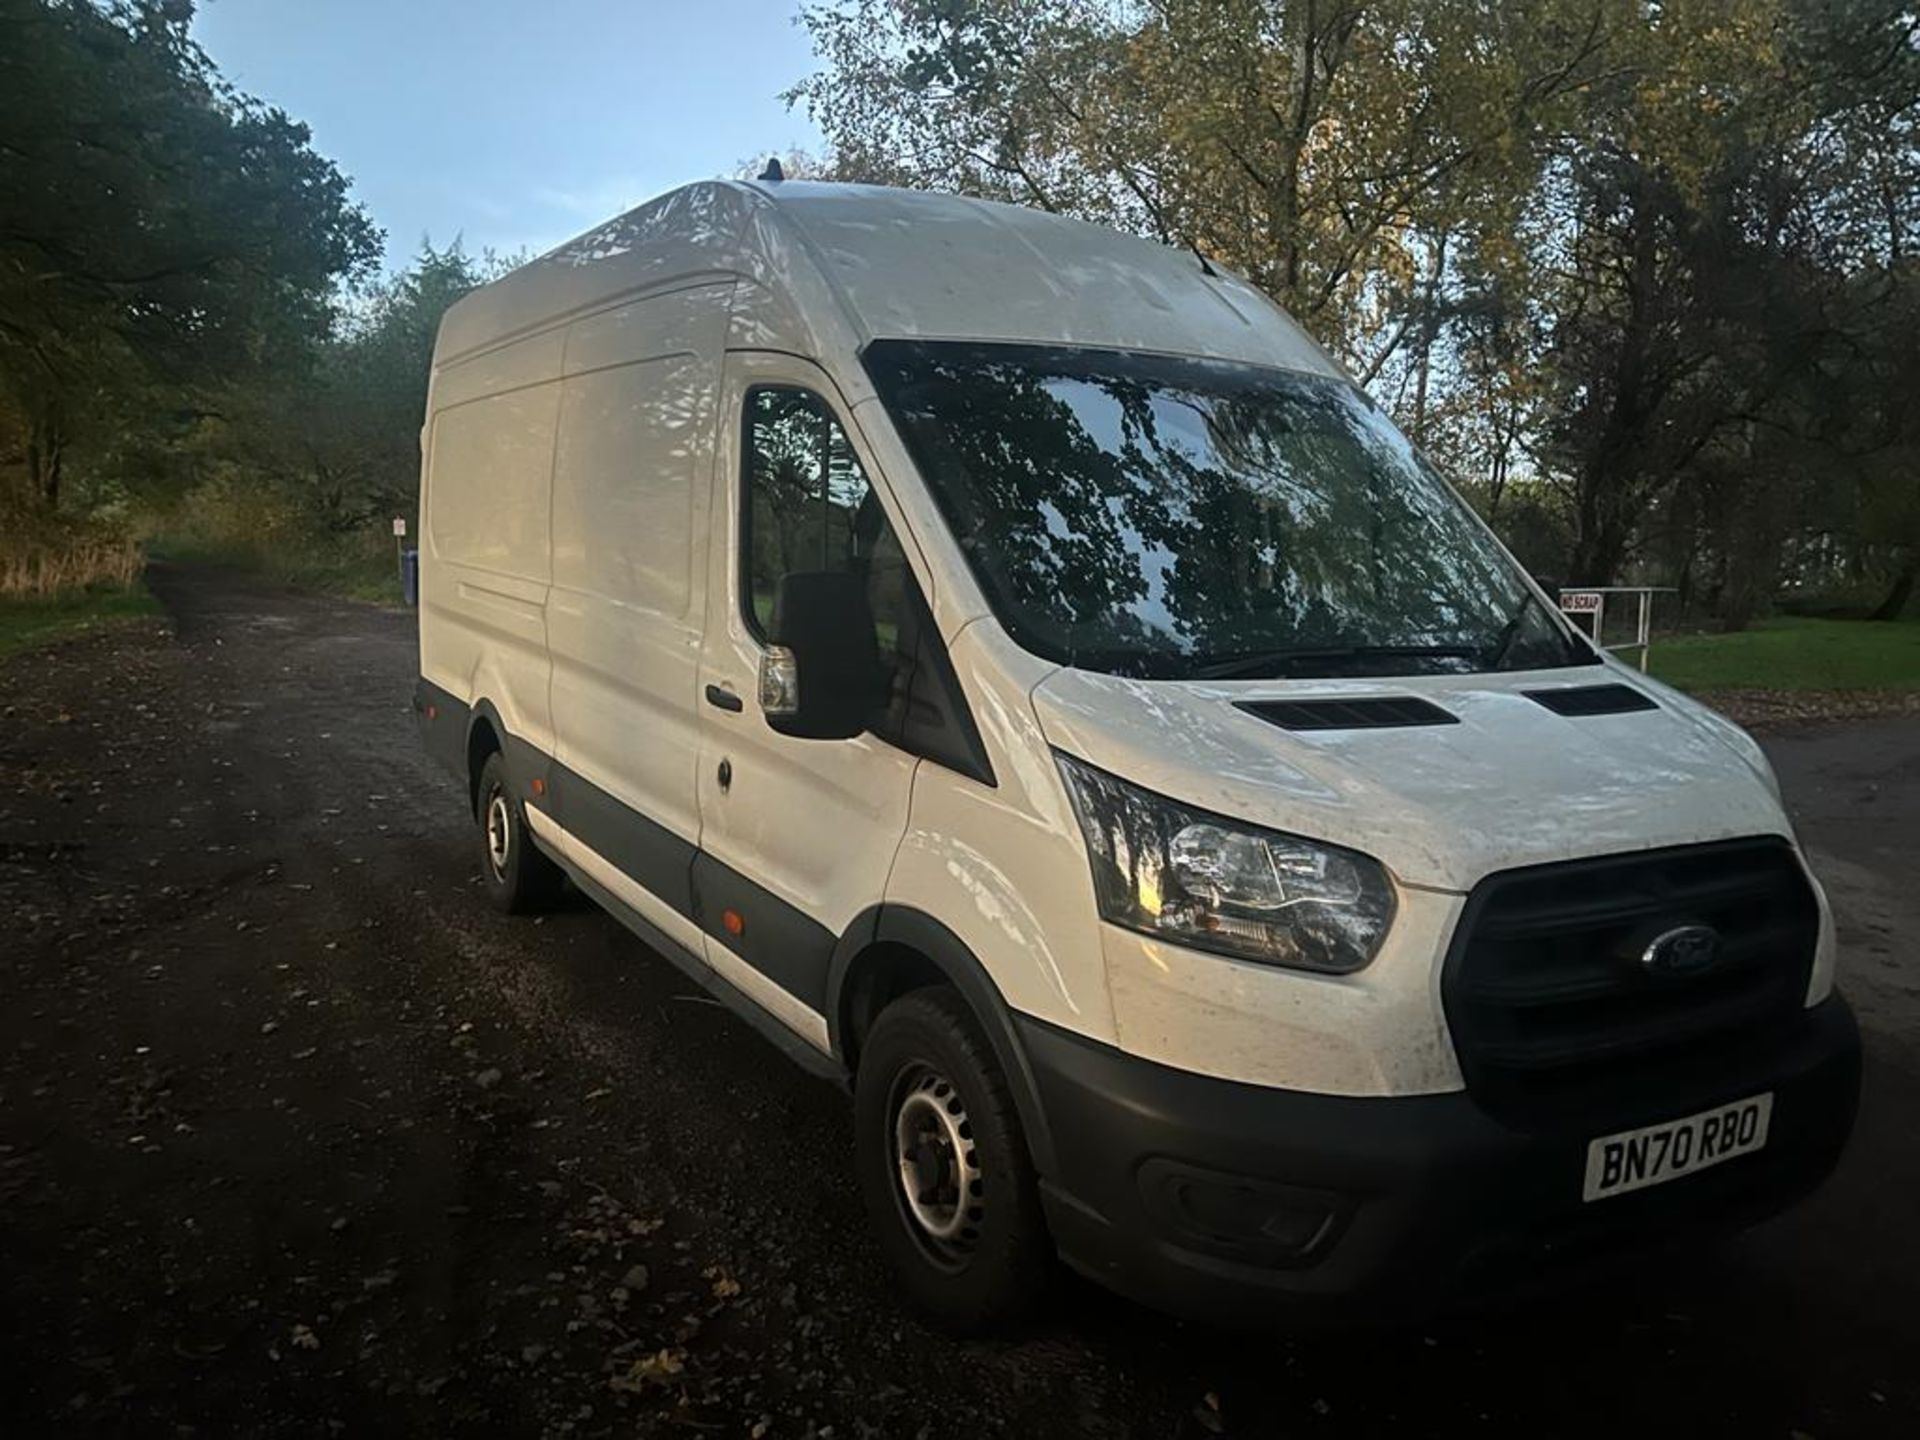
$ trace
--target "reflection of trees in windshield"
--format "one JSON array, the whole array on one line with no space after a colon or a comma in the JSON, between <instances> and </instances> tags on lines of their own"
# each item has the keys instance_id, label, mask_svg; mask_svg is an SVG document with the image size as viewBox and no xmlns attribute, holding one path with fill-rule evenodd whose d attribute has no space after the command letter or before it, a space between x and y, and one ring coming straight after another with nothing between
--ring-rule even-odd
<instances>
[{"instance_id":1,"label":"reflection of trees in windshield","mask_svg":"<svg viewBox=\"0 0 1920 1440\"><path fill-rule=\"evenodd\" d=\"M1186 673L1205 658L1264 650L1355 647L1494 647L1524 590L1508 564L1385 418L1340 381L1215 362L1017 347L879 342L867 353L876 381L995 609L1023 643L1054 658L1152 673ZM1559 648L1558 632L1543 618L1515 649Z\"/></svg>"}]
</instances>

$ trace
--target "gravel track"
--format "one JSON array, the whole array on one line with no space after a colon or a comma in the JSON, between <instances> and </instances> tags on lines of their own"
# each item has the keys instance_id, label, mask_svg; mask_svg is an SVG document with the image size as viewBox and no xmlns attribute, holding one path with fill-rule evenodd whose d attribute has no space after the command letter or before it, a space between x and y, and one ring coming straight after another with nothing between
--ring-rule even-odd
<instances>
[{"instance_id":1,"label":"gravel track","mask_svg":"<svg viewBox=\"0 0 1920 1440\"><path fill-rule=\"evenodd\" d=\"M956 1344L901 1310L865 1230L851 1174L846 1100L800 1072L647 948L584 902L533 922L495 915L480 892L463 796L420 752L408 706L415 656L411 615L272 588L228 571L156 567L150 580L171 618L0 662L0 1431L10 1434L957 1436L1649 1435L1908 1436L1920 1432L1920 1242L1910 1216L1920 1187L1920 718L1804 730L1769 745L1842 922L1843 978L1867 1033L1867 1087L1859 1134L1837 1179L1807 1206L1711 1253L1623 1271L1611 1288L1421 1333L1293 1340L1175 1324L1068 1281L1048 1317L1008 1340Z\"/></svg>"}]
</instances>

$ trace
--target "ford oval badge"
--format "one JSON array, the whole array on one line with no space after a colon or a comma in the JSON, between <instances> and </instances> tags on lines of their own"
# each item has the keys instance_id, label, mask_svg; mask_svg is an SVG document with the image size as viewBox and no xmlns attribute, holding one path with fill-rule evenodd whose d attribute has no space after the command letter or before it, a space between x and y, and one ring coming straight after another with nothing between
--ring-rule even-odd
<instances>
[{"instance_id":1,"label":"ford oval badge","mask_svg":"<svg viewBox=\"0 0 1920 1440\"><path fill-rule=\"evenodd\" d=\"M1709 925L1687 924L1666 930L1653 938L1640 955L1640 963L1649 973L1662 977L1681 978L1700 974L1713 967L1720 955L1722 936Z\"/></svg>"}]
</instances>

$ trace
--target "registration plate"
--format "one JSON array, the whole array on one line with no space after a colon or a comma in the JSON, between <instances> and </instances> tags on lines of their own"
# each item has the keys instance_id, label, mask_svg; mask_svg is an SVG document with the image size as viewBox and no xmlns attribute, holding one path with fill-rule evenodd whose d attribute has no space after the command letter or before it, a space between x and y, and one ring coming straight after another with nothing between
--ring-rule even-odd
<instances>
[{"instance_id":1,"label":"registration plate","mask_svg":"<svg viewBox=\"0 0 1920 1440\"><path fill-rule=\"evenodd\" d=\"M1679 1179L1736 1157L1763 1149L1767 1141L1773 1097L1769 1092L1668 1122L1593 1139L1588 1148L1583 1200L1591 1202Z\"/></svg>"}]
</instances>

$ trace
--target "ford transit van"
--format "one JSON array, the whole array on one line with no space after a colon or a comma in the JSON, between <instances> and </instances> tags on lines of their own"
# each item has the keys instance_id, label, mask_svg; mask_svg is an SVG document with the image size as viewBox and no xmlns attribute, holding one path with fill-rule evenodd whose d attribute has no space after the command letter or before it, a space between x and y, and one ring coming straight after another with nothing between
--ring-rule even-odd
<instances>
[{"instance_id":1,"label":"ford transit van","mask_svg":"<svg viewBox=\"0 0 1920 1440\"><path fill-rule=\"evenodd\" d=\"M1573 628L1382 411L1268 298L1196 255L1023 208L880 188L771 182L695 184L618 218L459 301L440 327L423 446L419 715L426 742L467 787L487 890L506 911L536 908L566 877L804 1065L852 1090L854 1167L882 1244L914 1300L955 1327L984 1327L1030 1303L1056 1257L1125 1295L1209 1317L1298 1322L1398 1315L1638 1247L1740 1227L1803 1195L1831 1170L1853 1123L1858 1033L1834 985L1834 928L1760 749L1732 723L1601 653Z\"/></svg>"}]
</instances>

